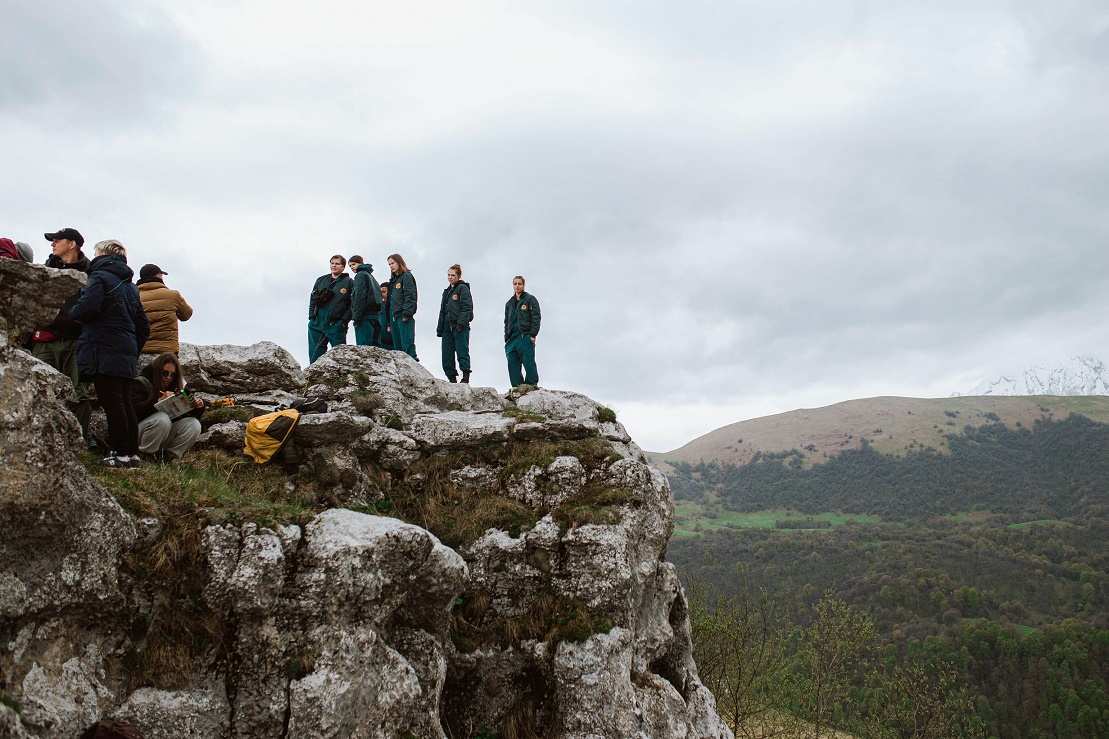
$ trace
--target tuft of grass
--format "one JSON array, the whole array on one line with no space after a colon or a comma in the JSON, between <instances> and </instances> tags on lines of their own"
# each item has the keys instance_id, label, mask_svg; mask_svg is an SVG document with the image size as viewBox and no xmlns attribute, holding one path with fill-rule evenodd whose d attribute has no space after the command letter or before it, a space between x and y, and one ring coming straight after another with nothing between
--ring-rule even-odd
<instances>
[{"instance_id":1,"label":"tuft of grass","mask_svg":"<svg viewBox=\"0 0 1109 739\"><path fill-rule=\"evenodd\" d=\"M287 648L284 655L286 660L284 668L285 675L291 680L299 680L303 679L315 671L315 653L305 647Z\"/></svg>"},{"instance_id":2,"label":"tuft of grass","mask_svg":"<svg viewBox=\"0 0 1109 739\"><path fill-rule=\"evenodd\" d=\"M533 697L526 697L517 701L509 710L502 723L502 727L500 736L504 739L548 739L561 735L557 724L552 724L551 719L544 707Z\"/></svg>"},{"instance_id":3,"label":"tuft of grass","mask_svg":"<svg viewBox=\"0 0 1109 739\"><path fill-rule=\"evenodd\" d=\"M364 389L368 387L370 383L370 378L364 371L357 371L351 376L359 388L363 388Z\"/></svg>"},{"instance_id":4,"label":"tuft of grass","mask_svg":"<svg viewBox=\"0 0 1109 739\"><path fill-rule=\"evenodd\" d=\"M100 466L95 455L83 454L81 459L90 473L113 494L124 508L136 516L158 518L167 529L188 524L199 530L208 525L255 523L271 527L278 524L305 523L317 512L337 502L323 494L310 480L289 477L277 465L257 465L247 457L233 457L217 450L204 450L189 453L181 459L163 463L148 463L137 469L116 469Z\"/></svg>"},{"instance_id":5,"label":"tuft of grass","mask_svg":"<svg viewBox=\"0 0 1109 739\"><path fill-rule=\"evenodd\" d=\"M403 481L393 486L386 499L376 504L379 511L426 528L447 545L454 549L476 541L488 528L498 528L515 537L522 531L529 529L538 521L542 514L521 502L508 498L500 488L489 490L476 490L455 486L449 477L451 470L474 459L473 455L450 454L422 459L410 467Z\"/></svg>"},{"instance_id":6,"label":"tuft of grass","mask_svg":"<svg viewBox=\"0 0 1109 739\"><path fill-rule=\"evenodd\" d=\"M404 431L404 425L401 418L395 415L389 415L385 420L385 426L388 428L400 431Z\"/></svg>"},{"instance_id":7,"label":"tuft of grass","mask_svg":"<svg viewBox=\"0 0 1109 739\"><path fill-rule=\"evenodd\" d=\"M567 531L586 524L605 525L614 525L622 522L623 515L618 506L631 506L637 508L644 504L642 497L623 489L611 487L587 485L577 494L568 498L552 512L552 516L559 524L561 535Z\"/></svg>"},{"instance_id":8,"label":"tuft of grass","mask_svg":"<svg viewBox=\"0 0 1109 739\"><path fill-rule=\"evenodd\" d=\"M533 466L547 467L559 456L576 456L588 470L595 470L607 463L613 451L611 445L602 437L592 437L583 440L554 442L543 440L528 442L511 442L506 449L506 454L502 462L504 466L501 472L502 482L513 476L521 475Z\"/></svg>"},{"instance_id":9,"label":"tuft of grass","mask_svg":"<svg viewBox=\"0 0 1109 739\"><path fill-rule=\"evenodd\" d=\"M0 703L7 706L16 713L20 714L22 709L20 703L15 698L4 691L0 691Z\"/></svg>"},{"instance_id":10,"label":"tuft of grass","mask_svg":"<svg viewBox=\"0 0 1109 739\"><path fill-rule=\"evenodd\" d=\"M384 400L377 391L360 390L351 397L351 401L356 410L363 415L372 417L373 413L384 407Z\"/></svg>"},{"instance_id":11,"label":"tuft of grass","mask_svg":"<svg viewBox=\"0 0 1109 739\"><path fill-rule=\"evenodd\" d=\"M510 404L503 409L502 416L515 418L518 422L522 423L535 422L540 423L544 422L548 419L543 415L526 410Z\"/></svg>"},{"instance_id":12,"label":"tuft of grass","mask_svg":"<svg viewBox=\"0 0 1109 739\"><path fill-rule=\"evenodd\" d=\"M604 423L612 423L616 421L616 415L615 411L607 407L602 406L597 409L596 416L598 421Z\"/></svg>"},{"instance_id":13,"label":"tuft of grass","mask_svg":"<svg viewBox=\"0 0 1109 739\"><path fill-rule=\"evenodd\" d=\"M598 633L606 633L614 626L610 619L593 615L584 603L568 596L545 590L539 594L526 612L515 617L486 621L487 607L475 608L470 600L482 596L480 592L463 600L462 604L456 606L452 615L451 631L452 639L459 651L470 652L484 645L507 646L530 638L554 645L562 641L579 643Z\"/></svg>"},{"instance_id":14,"label":"tuft of grass","mask_svg":"<svg viewBox=\"0 0 1109 739\"><path fill-rule=\"evenodd\" d=\"M245 423L256 415L254 409L242 406L226 406L205 411L201 419L202 430L206 430L214 425L231 421L240 421Z\"/></svg>"}]
</instances>

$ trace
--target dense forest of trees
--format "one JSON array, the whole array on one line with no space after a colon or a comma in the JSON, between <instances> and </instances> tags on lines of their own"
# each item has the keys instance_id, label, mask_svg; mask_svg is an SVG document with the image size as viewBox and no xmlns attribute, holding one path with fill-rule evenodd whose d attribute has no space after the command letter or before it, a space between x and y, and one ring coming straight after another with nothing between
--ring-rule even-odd
<instances>
[{"instance_id":1,"label":"dense forest of trees","mask_svg":"<svg viewBox=\"0 0 1109 739\"><path fill-rule=\"evenodd\" d=\"M810 627L821 599L836 599L872 618L883 671L951 671L954 691L964 691L990 737L1109 737L1109 427L1076 416L1064 421L1039 423L1030 431L993 424L952 439L950 457L926 450L896 459L863 448L805 470L794 455L766 455L744 467L701 465L682 469L674 476L681 494L735 510L793 509L809 515L835 511L883 516L883 523L852 522L824 530L726 528L701 536L673 538L669 554L690 584L730 597L763 592L770 606L798 629ZM858 679L844 706L860 716L879 708L881 691ZM848 721L850 711L832 720ZM976 516L956 516L974 509Z\"/></svg>"},{"instance_id":2,"label":"dense forest of trees","mask_svg":"<svg viewBox=\"0 0 1109 739\"><path fill-rule=\"evenodd\" d=\"M872 617L882 654L889 667L950 664L956 669L959 685L969 690L990 735L1012 739L1035 737L1109 737L1109 521L1099 519L1084 526L1050 524L1018 528L992 524L950 524L934 529L896 524L848 524L828 530L723 529L703 537L673 538L669 557L687 577L735 597L746 588L766 594L772 604L796 624L807 625L815 605L826 592Z\"/></svg>"},{"instance_id":3,"label":"dense forest of trees","mask_svg":"<svg viewBox=\"0 0 1109 739\"><path fill-rule=\"evenodd\" d=\"M759 453L746 465L674 462L670 479L675 498L699 501L710 491L723 508L740 511L792 508L808 515L829 511L878 515L890 521L954 513L974 508L1029 518L1109 517L1109 427L1077 414L1060 421L1037 420L1033 428L1011 429L1000 423L965 428L963 435L947 434L950 454L942 454L929 447L915 447L903 457L883 455L864 443L862 448L844 451L824 462L804 469L801 451Z\"/></svg>"}]
</instances>

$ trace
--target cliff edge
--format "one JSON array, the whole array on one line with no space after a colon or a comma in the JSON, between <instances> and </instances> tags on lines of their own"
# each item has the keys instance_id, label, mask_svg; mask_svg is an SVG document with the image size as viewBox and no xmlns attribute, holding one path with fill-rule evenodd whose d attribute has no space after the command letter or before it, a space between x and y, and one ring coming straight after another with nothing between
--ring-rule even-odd
<instances>
[{"instance_id":1,"label":"cliff edge","mask_svg":"<svg viewBox=\"0 0 1109 739\"><path fill-rule=\"evenodd\" d=\"M89 473L76 420L68 411L69 380L11 345L28 330L30 304L49 316L76 282L70 274L0 259L2 336L0 351L0 527L0 737L69 738L108 715L135 724L150 739L192 737L731 737L692 662L685 596L664 551L674 523L669 487L618 422L582 394L544 389L508 393L439 381L404 353L349 345L332 350L305 371L277 345L182 347L181 366L201 397L232 395L245 415L263 412L299 393L325 396L330 412L302 417L294 437L301 467L285 475L228 455L241 450L244 417L229 415L206 430L203 449L157 471ZM196 459L226 471L227 480L253 478L275 505L264 518L231 510L232 502L190 492ZM177 515L151 516L140 501L181 491L191 506ZM279 502L296 499L305 504L287 515Z\"/></svg>"}]
</instances>

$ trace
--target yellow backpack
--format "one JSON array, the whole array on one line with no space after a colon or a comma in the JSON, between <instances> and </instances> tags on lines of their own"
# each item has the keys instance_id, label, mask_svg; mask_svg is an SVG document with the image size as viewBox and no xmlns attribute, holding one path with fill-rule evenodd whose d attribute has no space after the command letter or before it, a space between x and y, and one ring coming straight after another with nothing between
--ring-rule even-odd
<instances>
[{"instance_id":1,"label":"yellow backpack","mask_svg":"<svg viewBox=\"0 0 1109 739\"><path fill-rule=\"evenodd\" d=\"M267 462L277 454L291 437L299 418L300 413L294 409L287 409L252 418L247 424L245 436L244 454L253 458L256 463L261 464Z\"/></svg>"}]
</instances>

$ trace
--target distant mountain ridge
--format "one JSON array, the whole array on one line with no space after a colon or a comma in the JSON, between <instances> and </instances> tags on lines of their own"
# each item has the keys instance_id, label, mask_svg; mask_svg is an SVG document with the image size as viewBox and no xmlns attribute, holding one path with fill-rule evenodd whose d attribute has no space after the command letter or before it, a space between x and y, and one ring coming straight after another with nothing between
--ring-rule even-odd
<instances>
[{"instance_id":1,"label":"distant mountain ridge","mask_svg":"<svg viewBox=\"0 0 1109 739\"><path fill-rule=\"evenodd\" d=\"M1011 427L1031 427L1037 419L1062 419L1072 413L1086 416L1095 421L1109 423L1109 395L1075 396L994 396L966 396L932 399L885 397L850 400L822 408L798 410L734 423L711 431L670 452L649 454L653 461L667 471L666 461L681 461L695 464L699 461L744 464L751 461L757 453L776 453L795 449L801 452L806 464L821 463L849 449L858 449L865 443L878 452L901 456L931 447L944 454L950 450L949 433L962 433L965 426L979 427L999 420Z\"/></svg>"},{"instance_id":2,"label":"distant mountain ridge","mask_svg":"<svg viewBox=\"0 0 1109 739\"><path fill-rule=\"evenodd\" d=\"M1039 364L1017 372L1009 372L986 379L966 393L953 393L951 397L992 395L999 396L1052 395L1058 396L1109 395L1109 369L1103 361L1091 356L1075 356L1069 360L1052 365Z\"/></svg>"}]
</instances>

